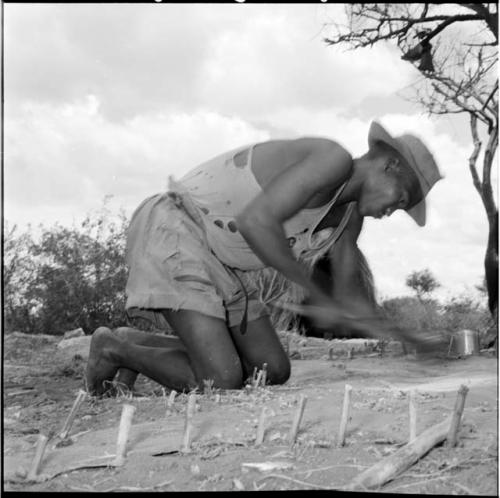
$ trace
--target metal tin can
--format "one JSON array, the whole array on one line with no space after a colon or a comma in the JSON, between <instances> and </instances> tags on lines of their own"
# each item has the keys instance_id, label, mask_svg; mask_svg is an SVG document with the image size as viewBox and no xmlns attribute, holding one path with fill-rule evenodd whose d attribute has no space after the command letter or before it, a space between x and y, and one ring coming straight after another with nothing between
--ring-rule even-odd
<instances>
[{"instance_id":1,"label":"metal tin can","mask_svg":"<svg viewBox=\"0 0 500 498\"><path fill-rule=\"evenodd\" d=\"M452 350L457 354L466 356L471 355L475 355L479 354L479 336L478 332L473 330L464 329L459 331L452 336Z\"/></svg>"}]
</instances>

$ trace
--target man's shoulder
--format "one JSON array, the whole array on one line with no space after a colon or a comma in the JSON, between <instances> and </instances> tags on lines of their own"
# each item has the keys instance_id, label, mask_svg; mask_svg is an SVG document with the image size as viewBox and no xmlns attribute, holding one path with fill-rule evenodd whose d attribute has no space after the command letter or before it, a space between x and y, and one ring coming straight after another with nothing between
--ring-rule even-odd
<instances>
[{"instance_id":1,"label":"man's shoulder","mask_svg":"<svg viewBox=\"0 0 500 498\"><path fill-rule=\"evenodd\" d=\"M346 153L350 155L349 151L339 142L331 138L319 136L302 136L295 139L289 140L287 141L297 147L300 147L304 149L313 151L318 150L333 149L337 149L345 151Z\"/></svg>"},{"instance_id":2,"label":"man's shoulder","mask_svg":"<svg viewBox=\"0 0 500 498\"><path fill-rule=\"evenodd\" d=\"M314 136L305 136L295 140L295 145L300 151L300 153L303 157L308 155L317 158L319 162L323 163L327 166L335 166L336 169L340 168L344 170L345 174L349 174L353 163L353 158L350 152L340 143L330 138Z\"/></svg>"},{"instance_id":3,"label":"man's shoulder","mask_svg":"<svg viewBox=\"0 0 500 498\"><path fill-rule=\"evenodd\" d=\"M349 151L339 142L327 137L306 135L294 138L271 139L263 142L259 142L255 144L261 150L271 151L276 150L285 150L290 154L295 154L304 156L308 154L316 154L336 152L337 153L342 153L352 160L352 157Z\"/></svg>"}]
</instances>

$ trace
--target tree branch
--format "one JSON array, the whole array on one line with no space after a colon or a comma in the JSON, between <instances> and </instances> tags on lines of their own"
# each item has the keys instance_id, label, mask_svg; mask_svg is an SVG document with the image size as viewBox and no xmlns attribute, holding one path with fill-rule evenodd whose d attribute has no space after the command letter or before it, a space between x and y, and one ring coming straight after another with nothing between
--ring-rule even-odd
<instances>
[{"instance_id":1,"label":"tree branch","mask_svg":"<svg viewBox=\"0 0 500 498\"><path fill-rule=\"evenodd\" d=\"M429 42L433 38L447 27L455 22L459 22L475 20L483 20L482 16L474 15L459 15L450 17L442 22L421 41L422 44Z\"/></svg>"},{"instance_id":2,"label":"tree branch","mask_svg":"<svg viewBox=\"0 0 500 498\"><path fill-rule=\"evenodd\" d=\"M475 114L471 113L470 116L470 122L471 132L473 139L474 148L472 153L469 159L469 168L471 172L473 183L481 198L483 199L481 183L476 167L477 160L482 146L481 142L479 139L477 127L477 118Z\"/></svg>"},{"instance_id":3,"label":"tree branch","mask_svg":"<svg viewBox=\"0 0 500 498\"><path fill-rule=\"evenodd\" d=\"M497 80L494 87L489 96L486 100L486 101L483 105L482 109L483 111L493 96L495 92L498 88L498 80Z\"/></svg>"},{"instance_id":4,"label":"tree branch","mask_svg":"<svg viewBox=\"0 0 500 498\"><path fill-rule=\"evenodd\" d=\"M439 21L444 21L426 36L420 43L426 43L450 25L456 22L475 21L485 20L483 16L475 14L460 14L452 16L448 15L437 15L427 17L428 3L419 18L408 16L391 16L385 12L380 11L378 7L367 7L364 3L358 12L352 9L352 16L357 16L378 22L377 28L364 28L358 31L351 29L345 34L339 34L337 38L324 38L324 42L331 45L348 42L355 48L367 47L372 45L378 41L385 40L406 35L414 26ZM396 29L392 28L391 23L403 23L402 28ZM388 32L382 33L383 26L387 26Z\"/></svg>"},{"instance_id":5,"label":"tree branch","mask_svg":"<svg viewBox=\"0 0 500 498\"><path fill-rule=\"evenodd\" d=\"M463 4L457 4L463 6L475 12L480 15L484 19L493 35L495 36L495 40L498 41L498 22L497 13L493 13L488 10L483 4L477 3L479 4L471 3L467 3Z\"/></svg>"},{"instance_id":6,"label":"tree branch","mask_svg":"<svg viewBox=\"0 0 500 498\"><path fill-rule=\"evenodd\" d=\"M493 160L498 144L498 127L494 127L490 132L488 143L486 147L483 162L483 185L482 189L483 193L483 202L489 219L496 214L496 208L491 183L491 169Z\"/></svg>"}]
</instances>

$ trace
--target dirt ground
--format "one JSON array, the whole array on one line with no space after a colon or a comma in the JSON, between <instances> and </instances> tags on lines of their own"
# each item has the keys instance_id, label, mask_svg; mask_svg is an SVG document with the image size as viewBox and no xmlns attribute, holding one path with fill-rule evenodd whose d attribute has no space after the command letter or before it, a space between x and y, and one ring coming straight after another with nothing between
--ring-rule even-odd
<instances>
[{"instance_id":1,"label":"dirt ground","mask_svg":"<svg viewBox=\"0 0 500 498\"><path fill-rule=\"evenodd\" d=\"M416 389L417 434L442 421L453 411L458 387L463 383L469 387L457 447L451 448L441 445L434 448L415 464L378 490L389 493L498 495L498 411L497 356L491 352L459 359L438 357L423 359L397 351L364 350L352 353L340 344L313 338L301 339L291 349L292 377L285 385L199 394L190 453L179 453L183 432L187 395L178 395L171 410L166 409L168 393L157 384L143 377L138 379L136 395L97 400L87 397L79 411L68 440L56 446L58 434L82 383L85 361L57 362L57 338L11 334L4 337L3 365L4 435L3 442L4 490L35 491L189 491L320 489L346 489L352 480L365 469L396 451L409 440L409 390ZM72 470L78 463L109 463L115 453L117 433L122 407L126 403L136 406L125 465L119 468L103 467ZM28 482L23 478L33 458L39 432L51 437L39 472L48 479L40 482ZM352 386L350 413L344 447L337 447L338 430L346 382ZM301 395L307 399L296 443L291 447L288 438ZM256 426L263 406L267 406L265 438L261 446L255 447Z\"/></svg>"}]
</instances>

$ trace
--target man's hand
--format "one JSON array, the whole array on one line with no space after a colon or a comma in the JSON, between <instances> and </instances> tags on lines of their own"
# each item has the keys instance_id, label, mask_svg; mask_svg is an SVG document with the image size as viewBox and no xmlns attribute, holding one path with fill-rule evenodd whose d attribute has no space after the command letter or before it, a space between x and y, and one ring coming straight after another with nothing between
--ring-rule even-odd
<instances>
[{"instance_id":1,"label":"man's hand","mask_svg":"<svg viewBox=\"0 0 500 498\"><path fill-rule=\"evenodd\" d=\"M310 298L310 304L299 304L282 301L276 303L275 305L284 309L309 317L315 324L318 328L329 328L341 325L347 325L357 321L356 313L342 305L337 301L333 300L324 294L318 292L314 296Z\"/></svg>"},{"instance_id":2,"label":"man's hand","mask_svg":"<svg viewBox=\"0 0 500 498\"><path fill-rule=\"evenodd\" d=\"M363 302L344 304L325 296L317 295L311 304L301 304L289 303L281 301L275 305L310 318L318 327L326 329L340 326L347 327L365 335L378 339L392 339L425 346L431 348L438 344L441 339L439 335L433 336L425 335L418 331L399 326L379 314L370 306Z\"/></svg>"}]
</instances>

